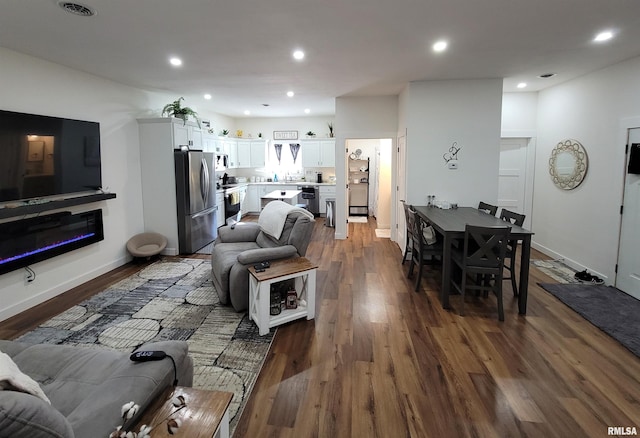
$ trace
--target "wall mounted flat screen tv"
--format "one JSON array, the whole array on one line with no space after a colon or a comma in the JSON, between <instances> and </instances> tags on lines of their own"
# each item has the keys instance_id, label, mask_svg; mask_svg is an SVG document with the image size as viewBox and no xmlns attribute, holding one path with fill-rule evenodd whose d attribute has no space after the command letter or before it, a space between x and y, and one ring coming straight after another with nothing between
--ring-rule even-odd
<instances>
[{"instance_id":1,"label":"wall mounted flat screen tv","mask_svg":"<svg viewBox=\"0 0 640 438\"><path fill-rule=\"evenodd\" d=\"M0 202L16 201L98 190L101 186L100 124L96 122L69 119L0 110Z\"/></svg>"}]
</instances>

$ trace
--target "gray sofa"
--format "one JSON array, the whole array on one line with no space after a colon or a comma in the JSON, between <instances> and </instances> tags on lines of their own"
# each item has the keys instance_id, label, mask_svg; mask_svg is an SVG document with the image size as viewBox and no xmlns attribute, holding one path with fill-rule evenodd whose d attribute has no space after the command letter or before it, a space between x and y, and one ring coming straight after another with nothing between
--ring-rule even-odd
<instances>
[{"instance_id":1,"label":"gray sofa","mask_svg":"<svg viewBox=\"0 0 640 438\"><path fill-rule=\"evenodd\" d=\"M130 354L107 349L48 344L30 345L0 339L0 350L8 355L22 372L37 381L52 405L35 396L18 391L0 390L0 437L59 438L72 438L107 437L121 422L121 406L131 400L140 405L141 410L130 422L134 422L148 404L174 383L174 366L169 358L151 362L132 362L129 358ZM144 345L138 350L163 350L175 360L178 385L191 387L193 378L193 363L188 353L188 344L182 341L163 341Z\"/></svg>"},{"instance_id":2,"label":"gray sofa","mask_svg":"<svg viewBox=\"0 0 640 438\"><path fill-rule=\"evenodd\" d=\"M308 247L315 223L312 214L295 209L287 215L281 236L277 239L263 231L258 223L238 223L233 226L225 226L220 228L211 254L212 280L222 304L231 304L236 311L245 311L248 307L249 284L248 267L260 262L304 256Z\"/></svg>"}]
</instances>

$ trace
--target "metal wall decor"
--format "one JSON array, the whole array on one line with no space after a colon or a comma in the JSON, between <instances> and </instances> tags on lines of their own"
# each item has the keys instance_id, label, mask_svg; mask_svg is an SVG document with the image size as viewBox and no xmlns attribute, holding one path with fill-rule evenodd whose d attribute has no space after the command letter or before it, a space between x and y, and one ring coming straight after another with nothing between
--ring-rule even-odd
<instances>
[{"instance_id":1,"label":"metal wall decor","mask_svg":"<svg viewBox=\"0 0 640 438\"><path fill-rule=\"evenodd\" d=\"M588 167L588 158L585 148L576 140L568 139L560 142L553 148L549 161L549 172L554 183L557 187L566 190L572 190L579 186L585 178Z\"/></svg>"}]
</instances>

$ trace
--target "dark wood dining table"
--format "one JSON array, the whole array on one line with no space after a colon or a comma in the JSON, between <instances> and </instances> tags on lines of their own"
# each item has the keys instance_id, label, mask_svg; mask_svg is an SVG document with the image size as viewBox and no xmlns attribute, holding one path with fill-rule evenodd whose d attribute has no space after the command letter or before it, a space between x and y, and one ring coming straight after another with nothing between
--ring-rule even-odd
<instances>
[{"instance_id":1,"label":"dark wood dining table","mask_svg":"<svg viewBox=\"0 0 640 438\"><path fill-rule=\"evenodd\" d=\"M443 258L441 300L443 308L450 308L449 299L452 268L451 257L452 243L459 239L464 239L466 225L494 227L509 225L511 229L511 238L520 241L521 246L518 305L520 314L526 314L528 287L529 268L531 249L531 237L534 233L522 227L510 224L496 217L472 207L462 207L454 209L444 209L427 206L413 206L418 215L425 221L432 225L437 232L443 236Z\"/></svg>"}]
</instances>

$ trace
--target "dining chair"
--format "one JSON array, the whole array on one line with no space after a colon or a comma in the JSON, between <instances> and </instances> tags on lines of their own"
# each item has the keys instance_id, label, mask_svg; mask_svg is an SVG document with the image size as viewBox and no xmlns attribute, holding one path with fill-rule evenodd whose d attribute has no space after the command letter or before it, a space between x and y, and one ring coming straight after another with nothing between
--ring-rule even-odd
<instances>
[{"instance_id":1,"label":"dining chair","mask_svg":"<svg viewBox=\"0 0 640 438\"><path fill-rule=\"evenodd\" d=\"M413 215L410 215L409 210L409 206L404 200L400 200L401 204L402 203L405 215L406 236L405 243L405 247L401 265L405 262L408 254L411 253L411 250L413 242Z\"/></svg>"},{"instance_id":2,"label":"dining chair","mask_svg":"<svg viewBox=\"0 0 640 438\"><path fill-rule=\"evenodd\" d=\"M464 315L464 303L465 293L467 289L483 292L493 291L497 297L499 321L504 321L504 316L502 290L504 261L507 243L510 235L511 228L507 226L503 227L485 227L466 225L463 249L459 250L454 249L451 256L452 262L463 271L459 285L452 275L451 286L461 294L462 300L459 314Z\"/></svg>"},{"instance_id":3,"label":"dining chair","mask_svg":"<svg viewBox=\"0 0 640 438\"><path fill-rule=\"evenodd\" d=\"M493 216L495 216L497 212L498 207L484 202L480 201L477 209L485 212Z\"/></svg>"},{"instance_id":4,"label":"dining chair","mask_svg":"<svg viewBox=\"0 0 640 438\"><path fill-rule=\"evenodd\" d=\"M510 239L507 243L504 268L509 271L509 277L503 277L503 280L510 280L512 285L514 296L518 296L518 291L515 274L515 264L517 247L518 241L514 239ZM526 216L503 208L500 214L500 219L501 219L513 225L522 226L525 220Z\"/></svg>"},{"instance_id":5,"label":"dining chair","mask_svg":"<svg viewBox=\"0 0 640 438\"><path fill-rule=\"evenodd\" d=\"M409 206L408 213L413 225L413 240L411 252L411 265L408 274L408 279L413 276L414 266L418 265L418 271L415 283L415 291L419 291L423 270L423 266L427 265L442 264L443 245L441 239L432 244L428 244L423 233L424 228L428 225L415 211L412 206Z\"/></svg>"}]
</instances>

